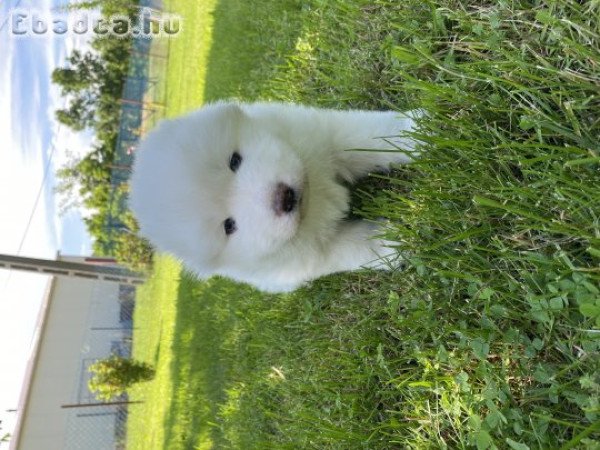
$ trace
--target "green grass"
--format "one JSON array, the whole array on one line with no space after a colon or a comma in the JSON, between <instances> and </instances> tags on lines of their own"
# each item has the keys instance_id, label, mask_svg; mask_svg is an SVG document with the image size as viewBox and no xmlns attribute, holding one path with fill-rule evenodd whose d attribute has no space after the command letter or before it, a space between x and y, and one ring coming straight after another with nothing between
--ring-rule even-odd
<instances>
[{"instance_id":1,"label":"green grass","mask_svg":"<svg viewBox=\"0 0 600 450\"><path fill-rule=\"evenodd\" d=\"M274 77L279 66L285 62L284 56L293 50L300 25L298 1L294 0L262 0L260 5L236 0L208 0L200 2L181 0L171 0L167 2L167 10L183 16L183 30L176 39L171 40L169 63L167 73L167 115L178 115L207 102L225 98L238 98L248 100L258 99Z\"/></svg>"},{"instance_id":2,"label":"green grass","mask_svg":"<svg viewBox=\"0 0 600 450\"><path fill-rule=\"evenodd\" d=\"M415 136L423 142L424 157L418 162L362 184L354 213L370 218L390 218L389 234L410 257L407 271L391 273L364 272L326 277L291 295L267 296L218 278L204 284L183 273L180 284L177 266L161 258L148 288L139 296L136 314L135 356L158 365L157 379L136 389L132 396L146 403L132 408L127 448L346 449L433 448L600 449L600 118L600 54L599 3L568 0L504 2L316 0L254 3L230 0L213 3L210 29L187 25L185 38L173 42L169 75L169 115L178 114L205 101L225 97L280 99L318 105L375 109L424 107L428 112ZM206 24L206 11L198 3L172 0L173 9Z\"/></svg>"},{"instance_id":3,"label":"green grass","mask_svg":"<svg viewBox=\"0 0 600 450\"><path fill-rule=\"evenodd\" d=\"M144 286L138 289L136 306L134 314L134 336L135 358L148 362L156 368L156 375L153 381L136 386L129 392L130 397L142 400L143 404L131 406L128 424L127 449L144 449L161 448L167 431L163 425L167 418L174 393L171 368L173 361L177 356L171 349L174 336L177 313L177 306L174 300L177 296L179 286L180 266L169 258L160 256L156 259L153 273Z\"/></svg>"}]
</instances>

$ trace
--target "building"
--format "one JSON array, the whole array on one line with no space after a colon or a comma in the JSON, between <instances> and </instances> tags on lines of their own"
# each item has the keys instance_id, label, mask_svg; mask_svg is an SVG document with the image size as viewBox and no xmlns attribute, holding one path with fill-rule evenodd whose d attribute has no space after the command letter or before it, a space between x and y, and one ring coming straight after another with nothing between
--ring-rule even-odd
<instances>
[{"instance_id":1,"label":"building","mask_svg":"<svg viewBox=\"0 0 600 450\"><path fill-rule=\"evenodd\" d=\"M135 286L112 282L75 277L55 276L50 280L37 323L36 336L19 403L17 425L10 443L9 450L108 450L124 448L127 412L127 404L100 405L87 388L89 365L112 354L127 356L131 355L132 319L135 291ZM86 258L76 257L60 257L61 261L84 262Z\"/></svg>"}]
</instances>

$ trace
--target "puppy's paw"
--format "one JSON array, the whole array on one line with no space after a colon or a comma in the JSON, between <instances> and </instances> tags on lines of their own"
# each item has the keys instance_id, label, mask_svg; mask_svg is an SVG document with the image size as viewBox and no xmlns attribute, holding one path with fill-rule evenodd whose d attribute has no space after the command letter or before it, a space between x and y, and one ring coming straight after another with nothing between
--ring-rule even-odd
<instances>
[{"instance_id":1,"label":"puppy's paw","mask_svg":"<svg viewBox=\"0 0 600 450\"><path fill-rule=\"evenodd\" d=\"M372 234L369 242L374 258L366 267L381 270L394 270L403 268L405 259L399 249L400 243L386 239L386 230L389 226L389 221L385 219L381 219L372 225Z\"/></svg>"},{"instance_id":2,"label":"puppy's paw","mask_svg":"<svg viewBox=\"0 0 600 450\"><path fill-rule=\"evenodd\" d=\"M383 239L373 239L371 245L374 257L373 261L369 262L366 267L379 270L398 270L403 268L405 264L405 260L398 247L400 245L396 242Z\"/></svg>"}]
</instances>

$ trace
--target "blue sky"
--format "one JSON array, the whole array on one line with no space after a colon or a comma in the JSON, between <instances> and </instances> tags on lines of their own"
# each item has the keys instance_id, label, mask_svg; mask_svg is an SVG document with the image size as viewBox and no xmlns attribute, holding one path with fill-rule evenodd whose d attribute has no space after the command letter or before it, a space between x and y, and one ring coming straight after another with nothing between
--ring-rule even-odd
<instances>
[{"instance_id":1,"label":"blue sky","mask_svg":"<svg viewBox=\"0 0 600 450\"><path fill-rule=\"evenodd\" d=\"M58 36L49 34L44 37L16 37L10 33L9 11L16 7L27 10L46 11L67 4L68 0L51 0L23 1L0 1L0 109L0 253L19 254L25 256L53 258L58 250L63 254L91 254L91 242L82 222L82 212L73 211L63 216L58 215L57 199L52 191L56 181L53 173L67 160L66 149L75 154L86 153L94 137L89 133L72 133L54 120L54 111L64 106L65 100L51 83L50 74L55 67L64 65L66 56L75 48L85 51L89 36ZM16 415L5 410L16 408L22 380L30 351L39 306L48 280L45 276L0 270L0 419L3 423L0 435L11 430Z\"/></svg>"}]
</instances>

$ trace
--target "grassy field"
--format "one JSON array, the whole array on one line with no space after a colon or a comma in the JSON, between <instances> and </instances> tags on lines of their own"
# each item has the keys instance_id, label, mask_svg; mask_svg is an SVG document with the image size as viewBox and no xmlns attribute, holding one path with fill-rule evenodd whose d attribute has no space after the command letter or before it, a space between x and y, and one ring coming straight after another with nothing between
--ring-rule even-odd
<instances>
[{"instance_id":1,"label":"grassy field","mask_svg":"<svg viewBox=\"0 0 600 450\"><path fill-rule=\"evenodd\" d=\"M174 1L168 5L186 18L183 36L172 42L168 79L168 115L176 115L209 100L233 96L242 99L279 99L326 106L383 109L427 108L416 137L423 141L424 158L387 176L372 176L357 194L355 213L370 218L390 218L388 236L410 255L407 271L392 273L363 272L326 277L290 295L267 296L220 279L199 283L168 258L158 258L151 280L139 295L135 318L134 355L157 366L157 379L134 389L132 397L145 403L131 407L127 449L382 449L403 448L600 449L600 97L600 3L573 0L488 2L391 0Z\"/></svg>"}]
</instances>

